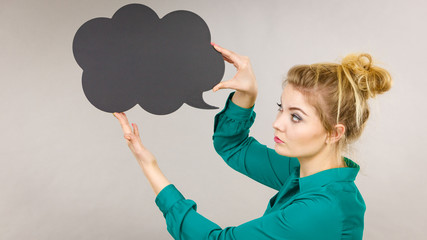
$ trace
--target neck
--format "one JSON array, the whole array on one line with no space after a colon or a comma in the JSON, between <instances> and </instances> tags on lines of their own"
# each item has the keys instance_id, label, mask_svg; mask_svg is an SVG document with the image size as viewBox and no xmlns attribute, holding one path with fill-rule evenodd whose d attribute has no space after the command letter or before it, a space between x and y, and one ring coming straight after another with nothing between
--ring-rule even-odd
<instances>
[{"instance_id":1,"label":"neck","mask_svg":"<svg viewBox=\"0 0 427 240\"><path fill-rule=\"evenodd\" d=\"M347 167L343 159L338 160L339 156L332 151L326 147L321 151L315 155L311 156L298 157L300 164L300 178L308 176L328 169L335 168Z\"/></svg>"}]
</instances>

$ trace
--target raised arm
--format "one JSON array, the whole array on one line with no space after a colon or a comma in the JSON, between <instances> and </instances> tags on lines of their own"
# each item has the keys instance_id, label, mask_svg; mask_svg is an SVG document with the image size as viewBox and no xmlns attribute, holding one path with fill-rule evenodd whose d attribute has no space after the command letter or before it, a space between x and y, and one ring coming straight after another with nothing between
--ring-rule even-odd
<instances>
[{"instance_id":1,"label":"raised arm","mask_svg":"<svg viewBox=\"0 0 427 240\"><path fill-rule=\"evenodd\" d=\"M255 111L253 111L255 104L250 108L243 108L233 103L231 99L235 93L231 92L226 102L224 109L215 116L214 125L213 143L216 151L231 168L261 183L274 189L279 190L289 175L293 167L299 166L299 161L295 158L291 158L277 154L274 149L268 148L267 146L260 143L253 137L249 137L250 127L253 125L256 115Z\"/></svg>"},{"instance_id":2,"label":"raised arm","mask_svg":"<svg viewBox=\"0 0 427 240\"><path fill-rule=\"evenodd\" d=\"M260 143L254 138L248 136L250 128L254 121L256 115L253 111L258 91L257 83L249 58L238 54L214 44L215 49L221 53L226 61L233 64L237 70L236 75L230 80L221 82L213 88L214 92L220 89L232 89L237 90L230 94L226 102L224 109L215 116L213 140L215 149L228 165L237 171L259 182L275 189L279 190L290 173L291 168L300 164L297 159L278 155L275 151Z\"/></svg>"}]
</instances>

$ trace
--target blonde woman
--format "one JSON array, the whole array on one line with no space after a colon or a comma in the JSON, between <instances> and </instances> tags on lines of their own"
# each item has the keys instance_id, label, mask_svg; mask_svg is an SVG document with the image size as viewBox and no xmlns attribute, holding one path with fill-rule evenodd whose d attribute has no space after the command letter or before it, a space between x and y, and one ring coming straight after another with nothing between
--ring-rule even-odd
<instances>
[{"instance_id":1,"label":"blonde woman","mask_svg":"<svg viewBox=\"0 0 427 240\"><path fill-rule=\"evenodd\" d=\"M156 158L142 144L136 123L131 127L124 113L114 113L122 127L125 139L156 194L155 202L165 217L169 233L176 239L188 240L221 239L226 240L275 239L304 240L362 239L364 226L365 201L354 182L359 170L359 165L350 159L341 155L345 147L356 140L362 133L369 115L367 99L390 89L392 82L390 75L385 69L373 65L371 56L367 54L351 54L345 57L340 64L328 63L295 66L290 69L284 82L276 119L273 124L275 147L271 149L249 136L249 130L255 119L254 108L258 90L256 80L248 57L239 55L213 43L215 50L220 52L225 60L236 67L237 73L232 79L219 83L213 89L214 93L220 89L234 89L226 101L224 109L215 115L213 142L216 151L231 168L257 181L279 191L270 200L263 216L238 226L222 228L198 213L195 202L184 197L173 184L169 182L159 169Z\"/></svg>"}]
</instances>

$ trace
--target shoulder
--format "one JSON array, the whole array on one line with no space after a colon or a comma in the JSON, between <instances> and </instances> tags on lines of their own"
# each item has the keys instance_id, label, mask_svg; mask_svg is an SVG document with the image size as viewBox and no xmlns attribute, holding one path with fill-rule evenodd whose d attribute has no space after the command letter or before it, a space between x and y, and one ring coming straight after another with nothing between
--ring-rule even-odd
<instances>
[{"instance_id":1,"label":"shoulder","mask_svg":"<svg viewBox=\"0 0 427 240\"><path fill-rule=\"evenodd\" d=\"M339 207L342 212L346 212L346 209L350 208L355 209L359 209L364 212L366 206L363 198L359 190L354 182L335 182L322 187L323 192L329 196L333 200L337 207Z\"/></svg>"}]
</instances>

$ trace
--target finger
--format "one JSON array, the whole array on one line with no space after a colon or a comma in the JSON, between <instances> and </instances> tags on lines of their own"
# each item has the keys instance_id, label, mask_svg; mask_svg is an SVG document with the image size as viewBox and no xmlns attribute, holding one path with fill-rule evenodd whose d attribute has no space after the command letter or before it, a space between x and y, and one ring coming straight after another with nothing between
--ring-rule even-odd
<instances>
[{"instance_id":1,"label":"finger","mask_svg":"<svg viewBox=\"0 0 427 240\"><path fill-rule=\"evenodd\" d=\"M239 65L238 65L236 60L236 62L231 59L230 58L230 57L223 54L221 52L220 49L225 49L212 42L211 44L216 50L222 54L223 59L228 62L232 64L233 64L237 69ZM235 55L236 55L235 53L229 50L227 50L231 53ZM217 47L216 49L215 47L216 45Z\"/></svg>"},{"instance_id":2,"label":"finger","mask_svg":"<svg viewBox=\"0 0 427 240\"><path fill-rule=\"evenodd\" d=\"M230 59L224 56L223 55L223 59L228 62L232 63L234 62Z\"/></svg>"},{"instance_id":3,"label":"finger","mask_svg":"<svg viewBox=\"0 0 427 240\"><path fill-rule=\"evenodd\" d=\"M128 119L125 113L124 112L120 113L122 114L124 120L123 123L124 121L124 126L126 129L126 131L131 132L132 132L132 128L129 123Z\"/></svg>"},{"instance_id":4,"label":"finger","mask_svg":"<svg viewBox=\"0 0 427 240\"><path fill-rule=\"evenodd\" d=\"M214 48L222 54L223 56L224 57L229 60L228 62L236 63L238 65L235 67L240 66L239 58L238 60L237 54L227 49L223 48L216 44L214 44Z\"/></svg>"},{"instance_id":5,"label":"finger","mask_svg":"<svg viewBox=\"0 0 427 240\"><path fill-rule=\"evenodd\" d=\"M138 126L134 123L132 123L132 125L134 129L134 133L138 138L139 136L139 131Z\"/></svg>"},{"instance_id":6,"label":"finger","mask_svg":"<svg viewBox=\"0 0 427 240\"><path fill-rule=\"evenodd\" d=\"M220 89L233 89L237 90L234 82L233 79L229 79L231 80L224 81L217 84L213 89L214 92L218 91Z\"/></svg>"},{"instance_id":7,"label":"finger","mask_svg":"<svg viewBox=\"0 0 427 240\"><path fill-rule=\"evenodd\" d=\"M223 55L223 59L228 62L233 64L233 61L224 56Z\"/></svg>"},{"instance_id":8,"label":"finger","mask_svg":"<svg viewBox=\"0 0 427 240\"><path fill-rule=\"evenodd\" d=\"M118 119L121 125L122 129L125 134L130 133L132 133L132 130L127 119L126 115L123 113L116 113L115 115Z\"/></svg>"},{"instance_id":9,"label":"finger","mask_svg":"<svg viewBox=\"0 0 427 240\"><path fill-rule=\"evenodd\" d=\"M215 92L219 90L220 88L221 90L221 83L220 83L216 85L212 88L213 92Z\"/></svg>"}]
</instances>

